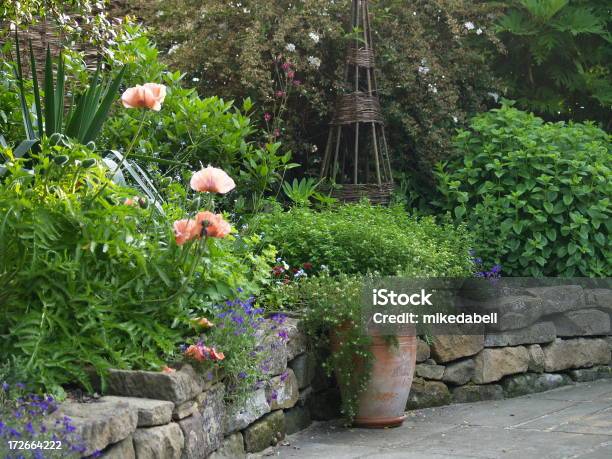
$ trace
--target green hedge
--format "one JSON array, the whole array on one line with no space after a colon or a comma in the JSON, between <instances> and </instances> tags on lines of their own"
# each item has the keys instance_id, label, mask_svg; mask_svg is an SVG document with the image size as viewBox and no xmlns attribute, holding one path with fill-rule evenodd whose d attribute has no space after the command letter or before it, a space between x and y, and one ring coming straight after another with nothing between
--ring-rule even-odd
<instances>
[{"instance_id":1,"label":"green hedge","mask_svg":"<svg viewBox=\"0 0 612 459\"><path fill-rule=\"evenodd\" d=\"M610 136L592 124L547 123L535 116L505 105L474 118L469 129L458 134L455 145L462 151L462 158L439 169L437 174L439 190L444 197L439 204L454 215L458 221L466 221L476 238L477 253L488 262L502 263L505 273L514 276L612 276L610 233L612 226L612 181Z\"/></svg>"},{"instance_id":2,"label":"green hedge","mask_svg":"<svg viewBox=\"0 0 612 459\"><path fill-rule=\"evenodd\" d=\"M388 208L361 203L354 205L343 205L333 209L318 211L305 208L295 208L287 212L276 212L256 217L251 224L254 230L263 233L263 239L278 248L281 256L290 266L298 266L311 262L316 270L325 265L332 274L377 272L383 275L430 276L456 276L468 274L472 268L468 252L472 241L463 227L458 229L450 225L437 225L433 218L418 218L407 215L403 209L397 206Z\"/></svg>"}]
</instances>

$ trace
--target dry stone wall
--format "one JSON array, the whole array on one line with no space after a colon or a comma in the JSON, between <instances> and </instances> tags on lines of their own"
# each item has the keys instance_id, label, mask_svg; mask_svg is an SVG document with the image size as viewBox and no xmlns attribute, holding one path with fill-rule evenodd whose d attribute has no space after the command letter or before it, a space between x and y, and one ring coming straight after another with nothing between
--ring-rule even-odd
<instances>
[{"instance_id":1,"label":"dry stone wall","mask_svg":"<svg viewBox=\"0 0 612 459\"><path fill-rule=\"evenodd\" d=\"M62 404L54 416L71 418L79 436L87 447L84 458L101 451L103 458L124 459L238 459L252 452L258 452L282 440L286 435L306 427L312 422L306 404L312 391L311 382L315 375L316 360L306 352L306 336L298 330L297 319L288 319L284 325L289 339L280 343L262 342L274 349L266 366L268 380L264 386L254 392L239 406L227 406L225 402L225 386L221 375L200 375L189 365L185 365L173 373L113 370L108 374L106 396L86 402L69 401Z\"/></svg>"},{"instance_id":2,"label":"dry stone wall","mask_svg":"<svg viewBox=\"0 0 612 459\"><path fill-rule=\"evenodd\" d=\"M510 289L484 305L480 309L498 313L498 324L487 329L483 327L469 335L455 334L435 337L430 340L419 339L415 375L407 407L409 410L455 403L463 403L484 400L495 400L549 390L565 385L612 377L611 357L612 337L610 322L612 317L612 290L603 288L585 288L579 285L555 285L557 286ZM338 416L337 410L339 395L332 382L318 374L313 384L314 396L310 403L311 417L322 420Z\"/></svg>"},{"instance_id":3,"label":"dry stone wall","mask_svg":"<svg viewBox=\"0 0 612 459\"><path fill-rule=\"evenodd\" d=\"M267 364L268 382L253 392L242 405L229 407L224 402L225 390L222 375L204 376L197 373L188 365L173 373L114 370L109 373L107 395L89 403L68 402L62 405L56 416L68 415L72 419L88 449L86 455L102 450L102 457L129 459L237 459L275 444L288 435L308 427L313 420L326 420L340 416L340 395L333 379L326 377L314 355L307 351L306 336L299 331L297 319L289 319L285 325L289 339L281 345L263 342L271 347L270 360ZM468 335L437 336L430 342L418 339L416 372L407 406L408 410L454 403L494 400L548 390L565 385L612 377L611 357L612 337L610 322L612 314L612 290L565 286L533 288L501 297L489 308L498 312L501 320L495 328Z\"/></svg>"},{"instance_id":4,"label":"dry stone wall","mask_svg":"<svg viewBox=\"0 0 612 459\"><path fill-rule=\"evenodd\" d=\"M604 378L612 378L611 356L612 344L611 322L612 314L612 289L591 289L576 285L559 285L552 287L528 288L518 292L508 292L484 308L499 313L498 325L471 336L452 335L435 337L430 344L420 343L415 379L408 404L409 409L436 406L450 402L458 403L505 398L553 389L564 385Z\"/></svg>"}]
</instances>

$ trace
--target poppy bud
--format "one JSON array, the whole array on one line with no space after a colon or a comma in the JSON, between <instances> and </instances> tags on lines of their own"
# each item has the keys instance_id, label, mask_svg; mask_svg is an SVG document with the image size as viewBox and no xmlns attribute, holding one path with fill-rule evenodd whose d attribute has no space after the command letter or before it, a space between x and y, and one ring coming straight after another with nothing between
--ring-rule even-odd
<instances>
[{"instance_id":1,"label":"poppy bud","mask_svg":"<svg viewBox=\"0 0 612 459\"><path fill-rule=\"evenodd\" d=\"M86 169L94 166L98 163L97 162L95 158L89 158L91 159L87 159L82 162L81 166Z\"/></svg>"},{"instance_id":2,"label":"poppy bud","mask_svg":"<svg viewBox=\"0 0 612 459\"><path fill-rule=\"evenodd\" d=\"M59 133L53 133L49 138L49 143L53 146L55 146L59 144L63 136Z\"/></svg>"},{"instance_id":3,"label":"poppy bud","mask_svg":"<svg viewBox=\"0 0 612 459\"><path fill-rule=\"evenodd\" d=\"M68 156L64 155L60 155L55 157L54 156L53 160L58 166L62 166L66 164L69 160Z\"/></svg>"}]
</instances>

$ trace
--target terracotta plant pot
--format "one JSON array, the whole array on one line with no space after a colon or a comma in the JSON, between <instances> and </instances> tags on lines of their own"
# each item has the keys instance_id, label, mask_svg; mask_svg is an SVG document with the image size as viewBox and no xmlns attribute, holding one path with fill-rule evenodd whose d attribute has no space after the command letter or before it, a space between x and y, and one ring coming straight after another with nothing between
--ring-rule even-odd
<instances>
[{"instance_id":1,"label":"terracotta plant pot","mask_svg":"<svg viewBox=\"0 0 612 459\"><path fill-rule=\"evenodd\" d=\"M359 396L358 412L352 424L359 427L376 428L395 427L401 425L405 418L405 410L414 374L416 362L417 342L416 336L397 336L398 346L387 343L383 337L373 336L370 350L373 356L371 377L366 390ZM331 337L332 352L340 345L337 335Z\"/></svg>"}]
</instances>

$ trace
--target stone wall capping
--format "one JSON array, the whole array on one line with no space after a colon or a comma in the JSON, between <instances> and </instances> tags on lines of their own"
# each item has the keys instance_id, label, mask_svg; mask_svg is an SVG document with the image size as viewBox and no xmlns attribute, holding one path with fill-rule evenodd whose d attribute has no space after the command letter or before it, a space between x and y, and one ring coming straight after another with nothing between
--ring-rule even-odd
<instances>
[{"instance_id":1,"label":"stone wall capping","mask_svg":"<svg viewBox=\"0 0 612 459\"><path fill-rule=\"evenodd\" d=\"M554 316L553 320L557 331L557 335L561 337L594 336L608 335L611 329L610 324L610 316L608 312L604 312L597 309L583 309L581 310L568 312Z\"/></svg>"},{"instance_id":2,"label":"stone wall capping","mask_svg":"<svg viewBox=\"0 0 612 459\"><path fill-rule=\"evenodd\" d=\"M174 408L174 403L168 401L131 397L106 396L99 399L102 401L121 402L125 403L137 411L138 415L138 420L137 427L149 427L167 424L171 421Z\"/></svg>"},{"instance_id":3,"label":"stone wall capping","mask_svg":"<svg viewBox=\"0 0 612 459\"><path fill-rule=\"evenodd\" d=\"M164 400L176 403L181 403L194 398L205 389L202 376L197 374L190 365L184 365L180 370L169 374L160 372L125 370L110 370L107 378L108 390L109 395L113 395Z\"/></svg>"}]
</instances>

